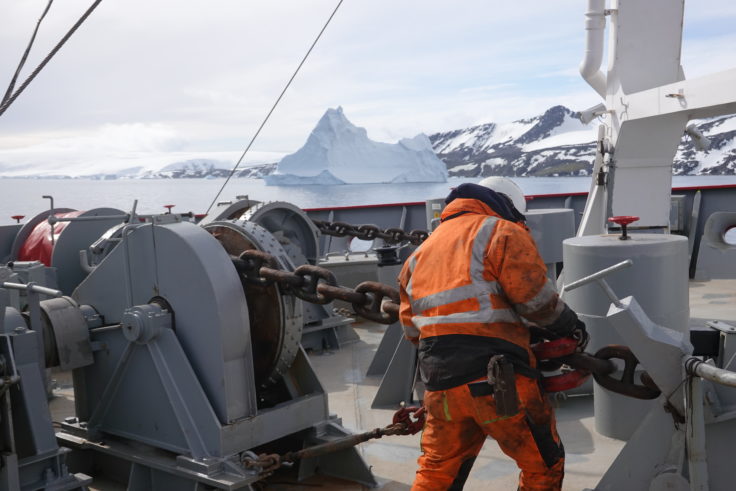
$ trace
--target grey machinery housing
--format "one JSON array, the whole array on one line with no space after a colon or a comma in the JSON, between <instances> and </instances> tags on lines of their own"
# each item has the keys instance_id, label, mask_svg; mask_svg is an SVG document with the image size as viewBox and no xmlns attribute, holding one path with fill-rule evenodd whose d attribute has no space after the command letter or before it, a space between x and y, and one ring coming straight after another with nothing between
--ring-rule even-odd
<instances>
[{"instance_id":1,"label":"grey machinery housing","mask_svg":"<svg viewBox=\"0 0 736 491\"><path fill-rule=\"evenodd\" d=\"M3 487L73 489L88 484L88 473L126 483L129 489L247 489L260 478L257 469L247 469L241 461L263 450L282 452L324 442L347 434L336 417L329 414L326 395L300 343L304 322L302 301L280 291L278 286L244 285L230 256L249 248L263 250L277 257L283 269L294 269L290 255L268 230L252 222L237 220L210 222L206 229L172 214L149 217L143 223L130 219L103 234L106 246L87 250L87 275L69 297L45 288L41 294L61 297L42 301L26 284L26 309L32 313L24 321L5 290L0 290L4 315L1 332L5 374L20 374L3 403L2 419L24 414L6 440L33 442L15 446L15 462L5 459L3 468L16 467L11 476L2 473ZM65 420L56 436L62 448L56 445L45 400L44 371L51 365L73 370L76 417ZM318 472L375 486L374 477L353 448L299 463L299 478ZM37 469L43 455L53 455L41 472ZM44 442L28 435L47 434Z\"/></svg>"}]
</instances>

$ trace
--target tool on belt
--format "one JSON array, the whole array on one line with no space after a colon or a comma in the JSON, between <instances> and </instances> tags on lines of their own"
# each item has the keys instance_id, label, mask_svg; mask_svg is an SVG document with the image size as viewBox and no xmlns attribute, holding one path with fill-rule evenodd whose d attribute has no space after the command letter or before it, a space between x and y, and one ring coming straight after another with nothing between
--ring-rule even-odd
<instances>
[{"instance_id":1,"label":"tool on belt","mask_svg":"<svg viewBox=\"0 0 736 491\"><path fill-rule=\"evenodd\" d=\"M518 394L516 388L514 364L504 355L493 355L488 364L487 381L493 388L493 393L497 415L503 417L508 417L517 414L519 410Z\"/></svg>"}]
</instances>

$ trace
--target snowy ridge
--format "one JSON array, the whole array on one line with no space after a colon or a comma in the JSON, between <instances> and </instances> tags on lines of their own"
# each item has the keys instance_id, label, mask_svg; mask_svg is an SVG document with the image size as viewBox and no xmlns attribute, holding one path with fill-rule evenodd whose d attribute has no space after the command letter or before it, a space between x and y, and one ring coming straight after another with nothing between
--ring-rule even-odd
<instances>
[{"instance_id":1,"label":"snowy ridge","mask_svg":"<svg viewBox=\"0 0 736 491\"><path fill-rule=\"evenodd\" d=\"M588 175L594 155L595 128L582 124L576 114L562 106L554 106L538 117L502 124L490 123L461 130L434 134L429 137L440 158L447 164L449 176L482 177L493 175L515 176L538 175L542 176L557 175Z\"/></svg>"},{"instance_id":2,"label":"snowy ridge","mask_svg":"<svg viewBox=\"0 0 736 491\"><path fill-rule=\"evenodd\" d=\"M537 117L506 123L489 123L427 136L423 134L391 144L371 141L365 129L357 127L348 121L341 108L328 110L299 151L285 157L280 152L250 152L233 177L266 178L269 184L279 185L402 182L444 182L447 177L526 176L577 176L590 174L595 152L594 142L597 124L583 125L575 112L562 106L554 106ZM50 140L40 144L14 149L0 149L0 178L24 177L41 178L142 179L211 178L228 177L241 151L183 151L174 135L159 126L123 125L103 128L97 133L83 138ZM690 122L711 140L709 152L697 151L691 139L684 135L674 160L673 175L736 175L736 114Z\"/></svg>"},{"instance_id":3,"label":"snowy ridge","mask_svg":"<svg viewBox=\"0 0 736 491\"><path fill-rule=\"evenodd\" d=\"M352 124L346 117L342 108L336 109L328 109L309 136L304 146L292 154L286 156L279 162L275 172L265 177L267 185L369 183L434 182L445 182L447 177L446 165L437 157L427 136L423 134L401 140L394 144L378 142L369 139L366 130Z\"/></svg>"},{"instance_id":4,"label":"snowy ridge","mask_svg":"<svg viewBox=\"0 0 736 491\"><path fill-rule=\"evenodd\" d=\"M106 145L99 145L95 148L86 145L69 146L68 150L58 150L65 142L58 142L54 148L50 149L40 145L10 150L0 149L0 178L77 178L110 180L114 179L199 178L228 176L242 152L238 151L186 151L162 149L142 149L134 148L129 152L120 152ZM284 154L279 152L260 152L256 151L249 154L234 175L236 177L261 177L273 171L277 162Z\"/></svg>"},{"instance_id":5,"label":"snowy ridge","mask_svg":"<svg viewBox=\"0 0 736 491\"><path fill-rule=\"evenodd\" d=\"M533 118L503 124L489 123L464 129L433 134L429 137L437 154L447 165L449 175L453 177L522 176L584 176L590 174L595 154L595 141L597 122L585 126L579 119L578 114L563 106L554 106L541 115ZM705 175L736 174L736 115L692 121L711 141L710 152L698 152L689 137L684 136L675 158L673 169L675 175Z\"/></svg>"},{"instance_id":6,"label":"snowy ridge","mask_svg":"<svg viewBox=\"0 0 736 491\"><path fill-rule=\"evenodd\" d=\"M220 161L205 159L193 159L180 162L172 163L155 172L151 171L147 171L137 176L140 178L209 178L226 177L230 175L234 163L227 161ZM276 163L268 163L238 169L235 173L233 177L260 177L268 174L275 170Z\"/></svg>"},{"instance_id":7,"label":"snowy ridge","mask_svg":"<svg viewBox=\"0 0 736 491\"><path fill-rule=\"evenodd\" d=\"M99 180L132 179L168 179L191 178L209 178L228 177L235 162L224 160L198 158L175 162L156 170L142 166L123 168L106 172L87 173L83 172L68 174L63 171L55 172L45 170L29 175L27 167L3 165L0 161L0 178L35 178L58 179L71 179L75 178ZM276 162L271 163L253 164L238 168L233 177L260 178L273 172L276 167Z\"/></svg>"},{"instance_id":8,"label":"snowy ridge","mask_svg":"<svg viewBox=\"0 0 736 491\"><path fill-rule=\"evenodd\" d=\"M676 167L675 175L718 175L727 174L732 175L736 174L736 115L729 115L694 122L698 129L710 140L711 146L708 152L698 151L690 138L684 138L675 157Z\"/></svg>"}]
</instances>

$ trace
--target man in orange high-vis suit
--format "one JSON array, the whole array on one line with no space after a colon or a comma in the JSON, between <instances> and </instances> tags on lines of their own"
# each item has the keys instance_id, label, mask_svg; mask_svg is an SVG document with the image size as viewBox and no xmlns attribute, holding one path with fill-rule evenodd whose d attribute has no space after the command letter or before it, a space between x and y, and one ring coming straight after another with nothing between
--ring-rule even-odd
<instances>
[{"instance_id":1,"label":"man in orange high-vis suit","mask_svg":"<svg viewBox=\"0 0 736 491\"><path fill-rule=\"evenodd\" d=\"M461 490L487 435L496 440L503 452L515 460L520 469L519 490L560 490L564 472L564 449L556 429L553 409L540 387L535 358L530 348L530 324L541 326L559 337L572 335L587 339L584 325L560 298L546 274L546 268L524 223L524 218L507 196L475 184L461 184L447 198L440 225L407 260L399 276L401 300L400 318L406 337L418 346L420 373L426 388L424 403L428 417L421 440L422 453L412 490ZM503 409L486 377L490 359L499 355L512 366L511 385L516 384L511 413Z\"/></svg>"}]
</instances>

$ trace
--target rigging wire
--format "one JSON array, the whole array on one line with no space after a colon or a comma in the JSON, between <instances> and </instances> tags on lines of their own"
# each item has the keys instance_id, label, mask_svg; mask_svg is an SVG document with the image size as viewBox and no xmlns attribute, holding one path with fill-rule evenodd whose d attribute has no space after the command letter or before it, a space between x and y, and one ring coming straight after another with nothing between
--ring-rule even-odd
<instances>
[{"instance_id":1,"label":"rigging wire","mask_svg":"<svg viewBox=\"0 0 736 491\"><path fill-rule=\"evenodd\" d=\"M39 29L42 22L49 10L54 0L49 0L45 9L38 20L30 40L16 70L4 95L2 101L0 101L0 105L4 104L10 97L13 92L16 83L20 73L25 64L25 63L35 41Z\"/></svg>"},{"instance_id":2,"label":"rigging wire","mask_svg":"<svg viewBox=\"0 0 736 491\"><path fill-rule=\"evenodd\" d=\"M95 0L93 3L62 38L43 60L26 79L16 91L0 105L0 116L2 116L8 108L27 87L31 82L67 41L96 8L100 4L102 0Z\"/></svg>"},{"instance_id":3,"label":"rigging wire","mask_svg":"<svg viewBox=\"0 0 736 491\"><path fill-rule=\"evenodd\" d=\"M255 133L228 176L205 212L207 215L242 162L251 147L277 106L287 90L307 59L324 32L337 12L344 0L339 0L336 6L295 70L278 97Z\"/></svg>"}]
</instances>

